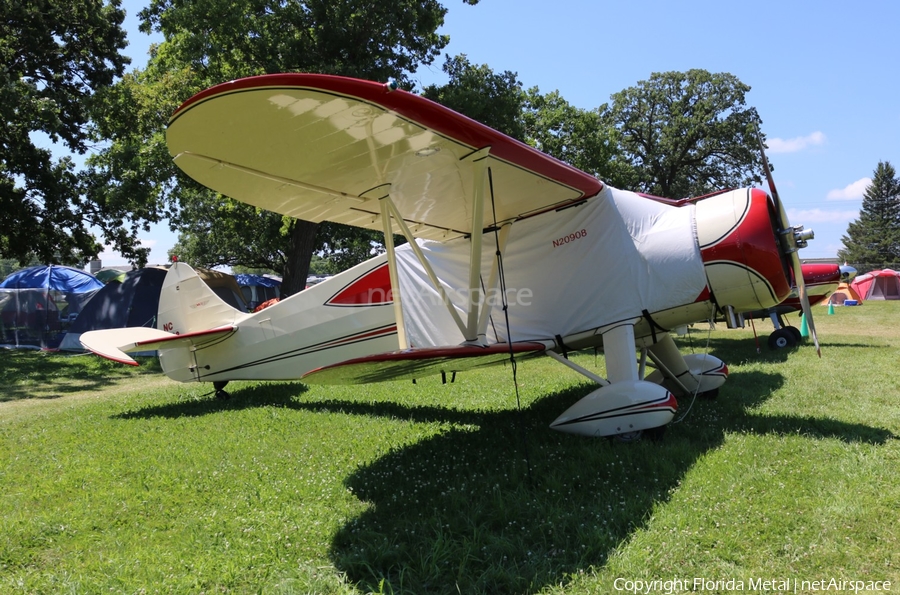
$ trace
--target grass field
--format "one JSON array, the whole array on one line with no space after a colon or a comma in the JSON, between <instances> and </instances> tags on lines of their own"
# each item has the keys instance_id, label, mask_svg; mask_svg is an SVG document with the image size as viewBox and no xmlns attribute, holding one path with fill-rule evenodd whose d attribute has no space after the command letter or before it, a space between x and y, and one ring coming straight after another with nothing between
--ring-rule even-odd
<instances>
[{"instance_id":1,"label":"grass field","mask_svg":"<svg viewBox=\"0 0 900 595\"><path fill-rule=\"evenodd\" d=\"M728 362L731 374L718 399L684 402L662 441L625 444L560 434L546 427L559 413L592 388L572 372L546 358L524 361L517 369L522 409L517 409L510 371L504 367L460 375L455 383L444 385L437 379L356 387L308 387L298 383L232 383L228 402L210 398L207 385L177 384L160 375L153 359L136 370L87 356L0 351L0 593L496 593L735 592L828 592L900 586L900 303L870 303L815 313L824 352L820 361L811 347L772 353L764 346L770 323L758 323L763 349L758 354L751 331L697 328L679 343L685 351L710 351ZM602 355L576 354L582 366L603 368Z\"/></svg>"}]
</instances>

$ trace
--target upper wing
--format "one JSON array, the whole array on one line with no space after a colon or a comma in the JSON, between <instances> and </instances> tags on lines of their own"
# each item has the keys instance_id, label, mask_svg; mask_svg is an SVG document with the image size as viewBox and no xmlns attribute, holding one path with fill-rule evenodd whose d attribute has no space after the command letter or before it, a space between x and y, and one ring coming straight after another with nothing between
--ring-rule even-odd
<instances>
[{"instance_id":1,"label":"upper wing","mask_svg":"<svg viewBox=\"0 0 900 595\"><path fill-rule=\"evenodd\" d=\"M326 75L280 74L247 78L215 86L189 99L171 116L166 141L177 165L197 181L232 198L272 211L311 221L329 220L372 229L382 229L378 199L389 195L416 237L444 240L471 233L474 184L472 161L483 157L479 151L488 147L493 199L485 202L484 224L518 219L594 195L602 189L602 183L591 176L425 98L375 82Z\"/></svg>"}]
</instances>

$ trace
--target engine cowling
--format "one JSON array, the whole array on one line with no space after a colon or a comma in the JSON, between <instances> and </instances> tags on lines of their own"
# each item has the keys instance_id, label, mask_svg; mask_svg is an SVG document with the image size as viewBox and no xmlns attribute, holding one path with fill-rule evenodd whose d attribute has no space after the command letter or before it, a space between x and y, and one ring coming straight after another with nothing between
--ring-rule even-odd
<instances>
[{"instance_id":1,"label":"engine cowling","mask_svg":"<svg viewBox=\"0 0 900 595\"><path fill-rule=\"evenodd\" d=\"M777 224L774 205L766 192L760 189L746 188L724 192L696 201L697 236L712 297L720 307L732 306L737 313L775 306L789 296L791 291L791 277L776 234Z\"/></svg>"}]
</instances>

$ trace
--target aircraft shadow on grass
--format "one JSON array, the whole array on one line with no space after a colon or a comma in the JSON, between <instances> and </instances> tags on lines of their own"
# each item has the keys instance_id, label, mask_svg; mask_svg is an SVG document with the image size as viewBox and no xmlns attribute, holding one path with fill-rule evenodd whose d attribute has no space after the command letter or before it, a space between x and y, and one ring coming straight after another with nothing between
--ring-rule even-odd
<instances>
[{"instance_id":1,"label":"aircraft shadow on grass","mask_svg":"<svg viewBox=\"0 0 900 595\"><path fill-rule=\"evenodd\" d=\"M772 350L766 344L766 334L760 333L759 350L757 354L757 343L751 338L737 340L728 337L709 339L710 354L733 364L746 360L773 362L780 362L787 361L791 353L804 349L813 349L808 340L795 347ZM876 345L824 339L820 336L819 341L824 357L830 348L856 348L875 349L890 348L890 345ZM680 338L675 342L682 346L693 346L701 352L706 352L707 339L704 331L698 332L694 330L688 338Z\"/></svg>"},{"instance_id":2,"label":"aircraft shadow on grass","mask_svg":"<svg viewBox=\"0 0 900 595\"><path fill-rule=\"evenodd\" d=\"M294 399L308 390L305 384L297 382L288 383L264 383L235 389L233 397L226 399L212 398L210 393L193 398L157 405L148 406L114 415L113 419L134 419L196 417L217 413L223 411L231 411L270 406L276 406L288 408L298 408L298 402Z\"/></svg>"},{"instance_id":3,"label":"aircraft shadow on grass","mask_svg":"<svg viewBox=\"0 0 900 595\"><path fill-rule=\"evenodd\" d=\"M798 434L813 438L882 444L895 437L887 430L822 418L785 416L755 416L750 410L783 384L782 376L751 371L734 373L727 386L745 387L740 395L729 397L727 387L718 400L697 400L682 423L673 425L661 442L618 443L556 433L547 426L560 409L593 389L587 384L543 397L523 411L470 412L434 407L406 407L395 403L295 402L293 408L405 419L415 422L443 421L461 425L438 436L395 450L350 475L345 483L358 499L372 503L372 507L340 529L332 541L333 564L363 590L379 591L386 583L396 592L535 592L548 585L563 583L570 574L604 564L614 549L645 523L655 506L666 501L696 460L722 443L728 432L787 435ZM610 515L606 512L624 507L625 514Z\"/></svg>"},{"instance_id":4,"label":"aircraft shadow on grass","mask_svg":"<svg viewBox=\"0 0 900 595\"><path fill-rule=\"evenodd\" d=\"M403 419L415 423L445 422L453 425L449 431L395 450L350 474L344 482L358 499L372 504L370 509L345 524L335 535L330 549L334 566L365 591L378 591L387 585L395 592L532 592L566 581L571 574L604 564L617 546L644 525L656 506L667 501L699 457L721 445L728 433L794 435L880 445L896 437L887 430L825 418L753 414L753 410L784 384L783 376L756 371L734 372L717 400L696 400L682 422L671 424L663 441L623 444L554 432L547 426L559 411L594 389L588 383L542 397L522 411L481 412L426 405L412 406L391 402L362 403L336 399L305 402L295 398L307 389L299 383L253 385L236 389L229 400L199 398L118 414L119 418L200 416L227 410L274 406L304 411ZM732 341L711 341L709 347L734 361L759 359L778 362L786 356L783 351L763 351ZM677 420L691 403L682 402ZM436 385L421 385L422 390L434 390Z\"/></svg>"}]
</instances>

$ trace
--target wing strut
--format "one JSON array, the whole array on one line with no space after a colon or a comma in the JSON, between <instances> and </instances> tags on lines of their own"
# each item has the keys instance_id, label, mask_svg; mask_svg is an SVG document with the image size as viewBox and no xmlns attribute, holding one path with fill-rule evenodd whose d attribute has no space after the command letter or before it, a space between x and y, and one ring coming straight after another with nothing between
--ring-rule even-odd
<instances>
[{"instance_id":1,"label":"wing strut","mask_svg":"<svg viewBox=\"0 0 900 595\"><path fill-rule=\"evenodd\" d=\"M479 320L479 305L485 301L481 291L481 267L483 224L484 202L487 158L490 150L489 146L478 151L472 156L474 169L473 184L472 227L470 251L469 296L467 330L464 334L466 341L474 341L478 338Z\"/></svg>"},{"instance_id":2,"label":"wing strut","mask_svg":"<svg viewBox=\"0 0 900 595\"><path fill-rule=\"evenodd\" d=\"M395 315L399 348L404 349L409 348L402 311L401 299L394 246L394 238L390 219L391 215L390 210L392 203L389 198L382 198L379 203L384 234L384 241L387 253L387 258L391 288L392 300Z\"/></svg>"},{"instance_id":3,"label":"wing strut","mask_svg":"<svg viewBox=\"0 0 900 595\"><path fill-rule=\"evenodd\" d=\"M466 328L454 306L450 301L443 287L427 259L416 242L414 236L389 196L381 199L382 208L387 208L400 228L401 232L408 241L412 250L425 270L434 287L435 287L462 334L466 336ZM385 236L391 233L388 220L386 229ZM389 262L394 261L394 267L396 267L395 259L389 256ZM398 284L395 295L399 295L399 286ZM401 317L398 321L398 327L400 324Z\"/></svg>"},{"instance_id":4,"label":"wing strut","mask_svg":"<svg viewBox=\"0 0 900 595\"><path fill-rule=\"evenodd\" d=\"M442 284L418 244L400 212L389 195L379 199L390 273L401 348L407 348L405 330L400 330L402 326L402 313L395 254L393 246L391 218L395 221L402 234L408 241L417 259L422 266L464 338L464 343L486 345L485 337L489 310L486 306L481 283L482 240L486 182L488 173L487 160L490 150L489 145L469 155L474 167L473 177L474 193L472 208L472 227L469 272L467 318L465 323L449 298ZM496 283L497 272L495 262L489 283L490 288ZM508 224L501 229L501 240L504 245L508 234Z\"/></svg>"}]
</instances>

